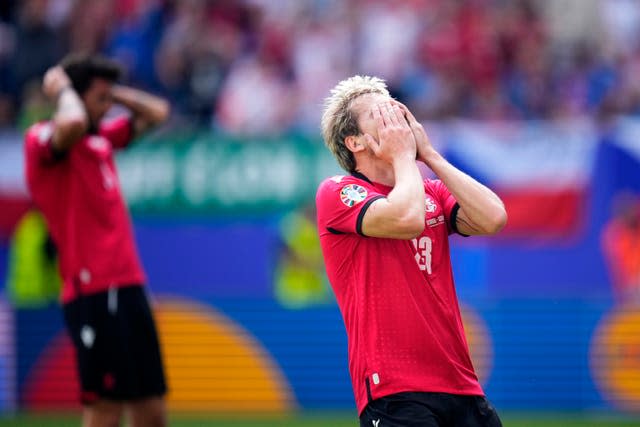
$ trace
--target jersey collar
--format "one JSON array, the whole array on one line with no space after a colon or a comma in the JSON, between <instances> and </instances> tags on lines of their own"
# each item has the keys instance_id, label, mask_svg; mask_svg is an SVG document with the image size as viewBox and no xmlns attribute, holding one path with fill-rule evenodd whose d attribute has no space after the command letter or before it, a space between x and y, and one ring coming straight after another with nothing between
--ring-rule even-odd
<instances>
[{"instance_id":1,"label":"jersey collar","mask_svg":"<svg viewBox=\"0 0 640 427\"><path fill-rule=\"evenodd\" d=\"M363 174L357 171L355 171L351 174L352 176L365 181L369 183L369 184L373 184L371 180L369 179Z\"/></svg>"}]
</instances>

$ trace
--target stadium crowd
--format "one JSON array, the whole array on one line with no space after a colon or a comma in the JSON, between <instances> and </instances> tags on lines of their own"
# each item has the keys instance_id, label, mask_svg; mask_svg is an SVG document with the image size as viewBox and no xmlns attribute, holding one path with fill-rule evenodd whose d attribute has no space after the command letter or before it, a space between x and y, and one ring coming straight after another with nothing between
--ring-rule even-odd
<instances>
[{"instance_id":1,"label":"stadium crowd","mask_svg":"<svg viewBox=\"0 0 640 427\"><path fill-rule=\"evenodd\" d=\"M617 113L640 114L640 5L634 0L156 0L23 0L0 2L0 127L25 127L49 107L39 90L42 73L69 51L102 52L119 60L126 69L128 82L170 98L174 112L173 123L193 123L233 134L256 134L292 131L317 132L323 97L336 82L354 73L384 76L395 96L407 104L420 120L434 120L458 117L487 120L514 119L551 119L589 115L604 117Z\"/></svg>"}]
</instances>

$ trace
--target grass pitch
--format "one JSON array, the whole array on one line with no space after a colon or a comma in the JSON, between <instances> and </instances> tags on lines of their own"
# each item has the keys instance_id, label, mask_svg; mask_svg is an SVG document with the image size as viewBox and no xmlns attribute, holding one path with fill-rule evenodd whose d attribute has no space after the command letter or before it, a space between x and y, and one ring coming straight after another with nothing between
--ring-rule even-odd
<instances>
[{"instance_id":1,"label":"grass pitch","mask_svg":"<svg viewBox=\"0 0 640 427\"><path fill-rule=\"evenodd\" d=\"M346 413L318 412L316 413L304 413L285 417L267 416L263 417L217 416L194 415L172 416L169 425L173 427L319 427L358 427L359 423L354 413ZM640 417L634 417L608 414L574 413L539 413L525 414L508 412L500 414L505 427L640 427ZM13 427L80 427L80 418L76 415L51 414L25 415L21 414L8 417L0 418L0 426Z\"/></svg>"}]
</instances>

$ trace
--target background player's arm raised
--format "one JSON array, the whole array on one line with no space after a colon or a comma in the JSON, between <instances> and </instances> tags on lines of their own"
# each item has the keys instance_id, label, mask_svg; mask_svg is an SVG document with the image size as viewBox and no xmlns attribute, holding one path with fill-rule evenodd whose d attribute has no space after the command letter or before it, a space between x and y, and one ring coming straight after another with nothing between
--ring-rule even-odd
<instances>
[{"instance_id":1,"label":"background player's arm raised","mask_svg":"<svg viewBox=\"0 0 640 427\"><path fill-rule=\"evenodd\" d=\"M495 234L503 228L507 221L507 214L503 203L499 197L487 187L483 185L451 164L434 149L423 127L415 118L408 108L402 106L409 124L416 140L418 160L424 162L442 181L456 199L460 206L456 218L456 227L459 232L466 235L482 235Z\"/></svg>"},{"instance_id":2,"label":"background player's arm raised","mask_svg":"<svg viewBox=\"0 0 640 427\"><path fill-rule=\"evenodd\" d=\"M140 90L125 86L119 85L115 85L112 90L112 94L114 102L118 103L129 109L132 113L133 128L135 137L139 136L150 128L167 120L170 110L169 103L164 99Z\"/></svg>"},{"instance_id":3,"label":"background player's arm raised","mask_svg":"<svg viewBox=\"0 0 640 427\"><path fill-rule=\"evenodd\" d=\"M392 107L390 103L386 103L373 108L373 116L377 123L379 142L370 135L364 135L361 142L373 151L375 155L391 164L393 168L395 179L395 186L386 198L378 199L371 204L363 216L362 231L366 236L387 238L406 239L414 238L424 230L425 212L425 196L424 187L420 173L415 162L416 149L414 139L400 109Z\"/></svg>"},{"instance_id":4,"label":"background player's arm raised","mask_svg":"<svg viewBox=\"0 0 640 427\"><path fill-rule=\"evenodd\" d=\"M73 88L70 80L61 66L55 66L47 71L43 80L43 92L51 99L56 100L56 106L52 121L53 125L52 145L57 152L63 152L67 150L85 134L89 126L89 119L81 98Z\"/></svg>"}]
</instances>

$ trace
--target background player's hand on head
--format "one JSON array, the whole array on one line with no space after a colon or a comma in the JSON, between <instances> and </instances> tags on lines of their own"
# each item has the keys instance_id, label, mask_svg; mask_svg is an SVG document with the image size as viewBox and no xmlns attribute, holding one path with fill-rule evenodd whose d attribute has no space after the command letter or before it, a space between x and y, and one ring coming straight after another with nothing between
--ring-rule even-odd
<instances>
[{"instance_id":1,"label":"background player's hand on head","mask_svg":"<svg viewBox=\"0 0 640 427\"><path fill-rule=\"evenodd\" d=\"M46 96L52 99L56 99L64 89L71 87L71 80L61 66L54 66L47 71L43 79L42 90Z\"/></svg>"},{"instance_id":2,"label":"background player's hand on head","mask_svg":"<svg viewBox=\"0 0 640 427\"><path fill-rule=\"evenodd\" d=\"M399 106L393 105L391 101L373 105L371 111L376 124L378 136L378 141L369 135L365 135L365 141L369 146L377 157L389 163L393 162L404 157L415 159L416 155L416 142L410 127L404 118L404 114Z\"/></svg>"},{"instance_id":3,"label":"background player's hand on head","mask_svg":"<svg viewBox=\"0 0 640 427\"><path fill-rule=\"evenodd\" d=\"M405 105L398 101L394 100L393 104L399 107L402 111L406 122L407 122L411 129L416 142L417 154L417 158L421 160L427 159L432 154L436 152L423 126L422 125Z\"/></svg>"}]
</instances>

